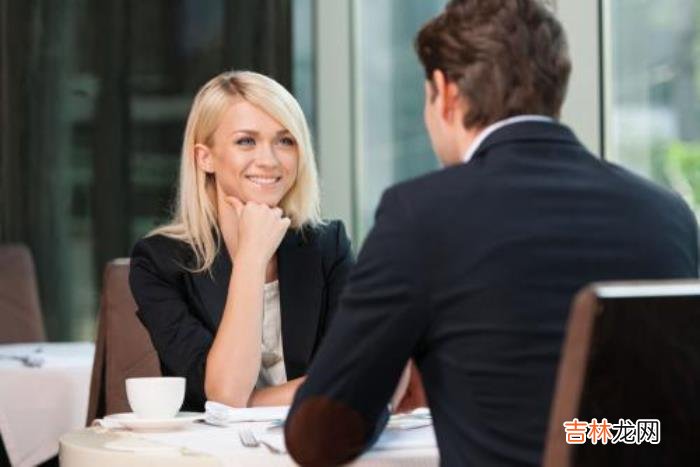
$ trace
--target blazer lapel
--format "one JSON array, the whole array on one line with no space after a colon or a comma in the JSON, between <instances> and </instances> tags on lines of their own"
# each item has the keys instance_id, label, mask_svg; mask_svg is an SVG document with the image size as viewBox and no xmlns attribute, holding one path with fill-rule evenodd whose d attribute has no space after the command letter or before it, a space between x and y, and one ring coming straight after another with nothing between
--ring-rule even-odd
<instances>
[{"instance_id":1,"label":"blazer lapel","mask_svg":"<svg viewBox=\"0 0 700 467\"><path fill-rule=\"evenodd\" d=\"M301 376L306 373L316 341L322 302L323 277L320 252L297 232L289 230L278 249L278 266L282 336L285 366L288 380Z\"/></svg>"}]
</instances>

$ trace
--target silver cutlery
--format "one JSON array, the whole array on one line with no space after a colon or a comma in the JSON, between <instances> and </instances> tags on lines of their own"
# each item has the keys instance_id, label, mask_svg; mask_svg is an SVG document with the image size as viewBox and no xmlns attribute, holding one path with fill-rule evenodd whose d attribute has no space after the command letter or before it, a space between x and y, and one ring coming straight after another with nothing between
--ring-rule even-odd
<instances>
[{"instance_id":1,"label":"silver cutlery","mask_svg":"<svg viewBox=\"0 0 700 467\"><path fill-rule=\"evenodd\" d=\"M284 454L284 452L271 444L263 440L258 440L255 436L252 431L244 429L245 430L239 430L239 437L242 444L246 447L258 447L261 445L265 446L271 453L276 454Z\"/></svg>"},{"instance_id":2,"label":"silver cutlery","mask_svg":"<svg viewBox=\"0 0 700 467\"><path fill-rule=\"evenodd\" d=\"M44 364L44 360L41 356L33 355L28 355L24 356L18 355L0 355L0 359L5 360L13 360L21 362L24 366L34 368L40 367Z\"/></svg>"}]
</instances>

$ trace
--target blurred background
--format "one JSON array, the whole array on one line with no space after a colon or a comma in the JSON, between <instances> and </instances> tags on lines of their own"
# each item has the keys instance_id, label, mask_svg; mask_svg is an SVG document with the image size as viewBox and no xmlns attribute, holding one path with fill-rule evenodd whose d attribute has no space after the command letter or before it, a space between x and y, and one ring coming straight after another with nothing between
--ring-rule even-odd
<instances>
[{"instance_id":1,"label":"blurred background","mask_svg":"<svg viewBox=\"0 0 700 467\"><path fill-rule=\"evenodd\" d=\"M49 340L94 340L102 268L109 259L127 256L135 240L168 218L175 186L185 118L195 92L206 80L226 69L250 69L270 75L290 89L301 103L312 129L322 181L324 217L344 219L357 248L372 224L374 209L383 190L390 184L437 168L422 122L423 74L411 45L417 29L446 3L439 0L0 0L0 243L21 242L30 246L36 264L42 308ZM574 70L563 118L593 152L678 191L696 211L700 204L700 0L558 0L549 2L567 28Z\"/></svg>"}]
</instances>

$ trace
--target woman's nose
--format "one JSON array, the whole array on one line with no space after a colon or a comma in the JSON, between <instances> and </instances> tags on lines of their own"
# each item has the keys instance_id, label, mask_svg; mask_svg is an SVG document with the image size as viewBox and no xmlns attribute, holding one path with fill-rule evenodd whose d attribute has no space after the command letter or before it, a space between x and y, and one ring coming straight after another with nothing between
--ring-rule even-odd
<instances>
[{"instance_id":1,"label":"woman's nose","mask_svg":"<svg viewBox=\"0 0 700 467\"><path fill-rule=\"evenodd\" d=\"M271 144L266 144L261 147L256 156L256 161L259 165L270 166L276 166L279 162L275 153L274 149Z\"/></svg>"}]
</instances>

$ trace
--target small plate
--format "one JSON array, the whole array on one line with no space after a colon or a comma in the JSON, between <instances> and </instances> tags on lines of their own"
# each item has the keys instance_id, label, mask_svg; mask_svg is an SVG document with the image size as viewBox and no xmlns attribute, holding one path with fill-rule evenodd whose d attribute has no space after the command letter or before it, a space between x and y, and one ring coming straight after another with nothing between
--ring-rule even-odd
<instances>
[{"instance_id":1,"label":"small plate","mask_svg":"<svg viewBox=\"0 0 700 467\"><path fill-rule=\"evenodd\" d=\"M129 413L121 413L109 415L103 418L106 420L117 422L124 427L133 430L144 431L167 430L174 430L182 428L192 422L204 419L204 413L190 412L181 412L172 418L155 419L151 418L141 418L130 411Z\"/></svg>"}]
</instances>

